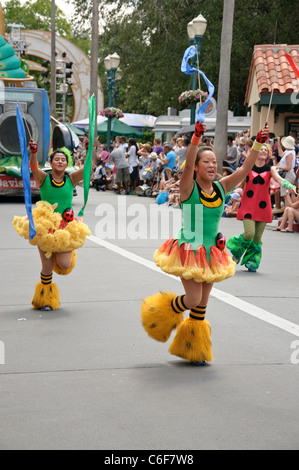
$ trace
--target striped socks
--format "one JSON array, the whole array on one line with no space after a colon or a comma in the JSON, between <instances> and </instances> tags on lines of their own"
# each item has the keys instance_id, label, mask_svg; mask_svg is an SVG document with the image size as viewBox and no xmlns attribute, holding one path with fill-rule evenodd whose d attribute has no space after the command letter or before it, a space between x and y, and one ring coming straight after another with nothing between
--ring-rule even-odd
<instances>
[{"instance_id":1,"label":"striped socks","mask_svg":"<svg viewBox=\"0 0 299 470\"><path fill-rule=\"evenodd\" d=\"M178 296L171 301L171 306L175 313L179 314L187 310L187 308L184 303L184 299L185 295L181 295L183 296Z\"/></svg>"},{"instance_id":2,"label":"striped socks","mask_svg":"<svg viewBox=\"0 0 299 470\"><path fill-rule=\"evenodd\" d=\"M44 285L50 285L52 283L52 279L53 273L52 273L49 275L45 275L41 273L40 278L41 276L41 283Z\"/></svg>"},{"instance_id":3,"label":"striped socks","mask_svg":"<svg viewBox=\"0 0 299 470\"><path fill-rule=\"evenodd\" d=\"M199 307L192 308L189 315L191 319L203 321L205 319L206 309L208 307L204 306L206 307L197 306Z\"/></svg>"},{"instance_id":4,"label":"striped socks","mask_svg":"<svg viewBox=\"0 0 299 470\"><path fill-rule=\"evenodd\" d=\"M171 306L174 312L178 314L182 313L188 309L184 303L184 299L185 295L181 295L183 296L178 296L174 298L171 302ZM189 316L191 319L198 320L202 321L205 320L206 311L207 307L198 306L191 309L190 312Z\"/></svg>"}]
</instances>

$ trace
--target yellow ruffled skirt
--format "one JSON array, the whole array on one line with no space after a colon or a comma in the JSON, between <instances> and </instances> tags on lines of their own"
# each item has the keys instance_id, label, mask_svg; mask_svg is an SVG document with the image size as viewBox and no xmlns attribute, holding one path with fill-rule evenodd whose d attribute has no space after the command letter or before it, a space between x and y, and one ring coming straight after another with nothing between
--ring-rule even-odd
<instances>
[{"instance_id":1,"label":"yellow ruffled skirt","mask_svg":"<svg viewBox=\"0 0 299 470\"><path fill-rule=\"evenodd\" d=\"M218 282L231 277L235 274L235 263L230 257L226 248L219 250L216 246L212 246L210 250L210 262L208 262L206 250L204 246L197 246L196 255L190 243L185 243L180 246L177 239L168 239L154 254L154 261L163 271L169 274L183 278L187 280L192 279L197 282L204 282L211 283Z\"/></svg>"},{"instance_id":2,"label":"yellow ruffled skirt","mask_svg":"<svg viewBox=\"0 0 299 470\"><path fill-rule=\"evenodd\" d=\"M86 241L86 236L92 235L87 225L80 221L75 219L68 223L64 221L60 213L54 212L55 207L45 201L39 201L32 213L37 234L33 239L29 241L31 245L35 245L45 252L45 256L49 258L55 253L68 252L78 249L84 245ZM29 240L29 224L28 217L23 217L15 216L13 220L13 226L19 235Z\"/></svg>"}]
</instances>

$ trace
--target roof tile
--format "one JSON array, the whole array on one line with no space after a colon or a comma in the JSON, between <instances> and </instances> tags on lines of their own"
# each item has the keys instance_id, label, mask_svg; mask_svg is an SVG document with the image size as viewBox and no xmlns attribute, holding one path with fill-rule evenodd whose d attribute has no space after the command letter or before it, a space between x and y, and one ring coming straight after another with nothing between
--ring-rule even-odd
<instances>
[{"instance_id":1,"label":"roof tile","mask_svg":"<svg viewBox=\"0 0 299 470\"><path fill-rule=\"evenodd\" d=\"M296 84L297 78L284 53L289 53L299 69L299 45L290 45L282 44L280 45L256 45L254 49L252 61L247 88L245 102L247 101L252 72L256 74L258 89L259 93L270 93L274 88L274 92L285 94L286 93L292 93L299 87Z\"/></svg>"}]
</instances>

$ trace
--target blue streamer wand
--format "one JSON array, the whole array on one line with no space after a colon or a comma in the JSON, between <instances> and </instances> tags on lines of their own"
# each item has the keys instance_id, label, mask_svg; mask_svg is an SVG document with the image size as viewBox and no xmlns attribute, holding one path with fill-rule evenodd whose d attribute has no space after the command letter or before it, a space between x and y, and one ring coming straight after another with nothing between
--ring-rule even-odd
<instances>
[{"instance_id":1,"label":"blue streamer wand","mask_svg":"<svg viewBox=\"0 0 299 470\"><path fill-rule=\"evenodd\" d=\"M199 69L199 51L197 43L196 46L196 56L197 66L197 70L198 84L200 90L201 88L201 83ZM202 104L202 96L200 96L200 107Z\"/></svg>"},{"instance_id":2,"label":"blue streamer wand","mask_svg":"<svg viewBox=\"0 0 299 470\"><path fill-rule=\"evenodd\" d=\"M31 241L36 235L36 231L33 218L32 211L31 189L30 182L30 176L29 161L27 149L27 142L23 116L19 106L19 104L17 104L16 116L18 133L20 144L22 159L21 168L22 180L23 178L24 196L26 210L29 222L29 236ZM31 136L29 129L28 130L29 136Z\"/></svg>"},{"instance_id":3,"label":"blue streamer wand","mask_svg":"<svg viewBox=\"0 0 299 470\"><path fill-rule=\"evenodd\" d=\"M197 111L196 116L197 121L205 122L205 112L214 93L215 89L214 85L213 85L201 70L194 68L188 63L189 59L193 57L198 52L196 46L191 46L185 51L181 66L181 71L186 74L190 75L197 72L199 76L203 77L204 80L208 88L208 93L209 93L208 97L203 104L202 103Z\"/></svg>"}]
</instances>

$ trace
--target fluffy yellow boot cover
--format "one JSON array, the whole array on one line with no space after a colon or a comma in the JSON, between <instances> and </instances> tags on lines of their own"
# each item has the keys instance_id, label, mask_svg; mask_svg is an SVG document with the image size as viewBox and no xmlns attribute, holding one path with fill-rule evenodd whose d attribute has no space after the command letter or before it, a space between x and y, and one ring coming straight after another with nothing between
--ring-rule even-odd
<instances>
[{"instance_id":1,"label":"fluffy yellow boot cover","mask_svg":"<svg viewBox=\"0 0 299 470\"><path fill-rule=\"evenodd\" d=\"M77 257L76 250L73 250L72 253L72 263L70 267L70 268L64 270L59 267L56 260L56 256L54 253L54 260L53 271L59 275L67 275L71 273L75 266Z\"/></svg>"},{"instance_id":2,"label":"fluffy yellow boot cover","mask_svg":"<svg viewBox=\"0 0 299 470\"><path fill-rule=\"evenodd\" d=\"M154 339L161 342L166 342L169 338L173 329L177 328L184 318L182 313L175 313L170 302L176 298L176 294L168 292L162 292L149 297L145 298L141 306L141 320L144 328L148 335Z\"/></svg>"},{"instance_id":3,"label":"fluffy yellow boot cover","mask_svg":"<svg viewBox=\"0 0 299 470\"><path fill-rule=\"evenodd\" d=\"M173 340L169 348L169 352L173 355L181 357L191 362L195 362L212 361L213 359L211 347L211 331L209 322L205 320L195 320L189 317L184 320L184 321L179 327Z\"/></svg>"},{"instance_id":4,"label":"fluffy yellow boot cover","mask_svg":"<svg viewBox=\"0 0 299 470\"><path fill-rule=\"evenodd\" d=\"M57 285L53 283L45 285L40 282L39 281L36 285L34 296L31 303L34 309L40 309L47 306L51 307L53 311L54 310L58 309L60 305L60 298L58 289Z\"/></svg>"}]
</instances>

